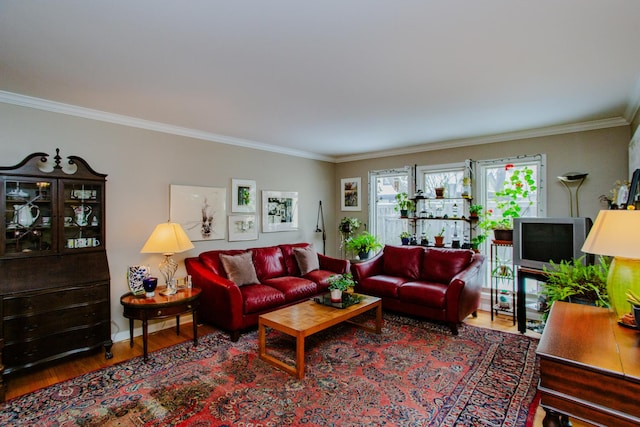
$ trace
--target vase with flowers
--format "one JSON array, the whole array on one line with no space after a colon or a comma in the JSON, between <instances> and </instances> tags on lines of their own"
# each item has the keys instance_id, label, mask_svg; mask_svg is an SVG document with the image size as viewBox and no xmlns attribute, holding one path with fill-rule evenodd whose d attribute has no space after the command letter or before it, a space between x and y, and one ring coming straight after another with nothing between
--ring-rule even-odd
<instances>
[{"instance_id":1,"label":"vase with flowers","mask_svg":"<svg viewBox=\"0 0 640 427\"><path fill-rule=\"evenodd\" d=\"M511 241L513 233L513 219L521 216L523 210L533 205L533 196L537 188L534 172L530 167L526 166L517 168L512 164L506 164L505 169L507 177L503 183L502 189L495 192L495 209L486 209L482 215L482 219L478 225L479 228L486 231L493 230L495 239L501 241Z\"/></svg>"}]
</instances>

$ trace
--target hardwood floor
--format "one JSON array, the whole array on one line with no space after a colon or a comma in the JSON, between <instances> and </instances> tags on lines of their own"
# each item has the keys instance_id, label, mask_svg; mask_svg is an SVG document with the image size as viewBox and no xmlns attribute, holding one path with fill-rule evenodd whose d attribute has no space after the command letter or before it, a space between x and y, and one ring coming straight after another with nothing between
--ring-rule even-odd
<instances>
[{"instance_id":1,"label":"hardwood floor","mask_svg":"<svg viewBox=\"0 0 640 427\"><path fill-rule=\"evenodd\" d=\"M128 340L114 343L113 350L114 358L106 360L102 351L28 372L21 372L10 375L5 379L7 386L6 398L7 400L97 369L108 366L142 355L142 337L135 337L134 346L130 347ZM185 341L193 339L192 328L188 325L181 325L180 331L181 335L177 336L173 328L167 329L149 334L148 345L149 352ZM464 321L470 325L509 332L518 333L516 327L512 323L511 317L505 316L498 316L492 323L489 312L480 311L477 318L470 317ZM202 336L216 330L212 327L203 324L198 326L198 335ZM533 427L541 427L544 411L538 407ZM528 335L539 337L539 333L527 332ZM574 421L574 427L587 426Z\"/></svg>"}]
</instances>

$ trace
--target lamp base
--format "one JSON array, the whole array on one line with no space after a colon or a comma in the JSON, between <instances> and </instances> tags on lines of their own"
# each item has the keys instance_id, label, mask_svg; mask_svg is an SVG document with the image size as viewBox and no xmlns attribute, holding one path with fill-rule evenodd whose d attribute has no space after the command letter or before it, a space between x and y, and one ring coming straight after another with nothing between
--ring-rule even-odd
<instances>
[{"instance_id":1,"label":"lamp base","mask_svg":"<svg viewBox=\"0 0 640 427\"><path fill-rule=\"evenodd\" d=\"M633 313L633 309L631 305L627 300L626 294L627 290L632 289L635 293L640 294L640 260L618 257L614 257L610 267L607 283L607 289L609 297L610 306L615 312L618 321L626 314Z\"/></svg>"}]
</instances>

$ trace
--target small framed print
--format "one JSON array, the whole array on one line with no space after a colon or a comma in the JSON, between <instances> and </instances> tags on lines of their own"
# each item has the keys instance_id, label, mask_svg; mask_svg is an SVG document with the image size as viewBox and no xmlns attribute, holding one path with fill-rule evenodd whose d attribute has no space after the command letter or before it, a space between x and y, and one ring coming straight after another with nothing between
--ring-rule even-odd
<instances>
[{"instance_id":1,"label":"small framed print","mask_svg":"<svg viewBox=\"0 0 640 427\"><path fill-rule=\"evenodd\" d=\"M230 215L228 218L228 225L229 229L228 240L230 241L258 240L258 232L256 220L256 215Z\"/></svg>"},{"instance_id":2,"label":"small framed print","mask_svg":"<svg viewBox=\"0 0 640 427\"><path fill-rule=\"evenodd\" d=\"M361 186L361 177L357 177L353 178L347 178L341 179L341 211L361 211L361 195L362 191Z\"/></svg>"},{"instance_id":3,"label":"small framed print","mask_svg":"<svg viewBox=\"0 0 640 427\"><path fill-rule=\"evenodd\" d=\"M298 192L269 191L262 190L262 216L263 232L293 231L298 229Z\"/></svg>"},{"instance_id":4,"label":"small framed print","mask_svg":"<svg viewBox=\"0 0 640 427\"><path fill-rule=\"evenodd\" d=\"M232 207L231 211L235 213L256 213L256 183L254 180L232 179Z\"/></svg>"}]
</instances>

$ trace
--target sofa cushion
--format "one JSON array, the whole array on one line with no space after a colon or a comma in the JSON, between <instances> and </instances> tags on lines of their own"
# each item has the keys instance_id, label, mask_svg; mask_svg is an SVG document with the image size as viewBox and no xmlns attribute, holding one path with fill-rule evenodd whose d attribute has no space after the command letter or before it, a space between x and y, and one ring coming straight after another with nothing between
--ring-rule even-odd
<instances>
[{"instance_id":1,"label":"sofa cushion","mask_svg":"<svg viewBox=\"0 0 640 427\"><path fill-rule=\"evenodd\" d=\"M312 271L319 269L319 262L317 253L313 245L309 245L308 247L302 248L297 247L293 249L294 254L299 268L300 274L303 276L307 274Z\"/></svg>"},{"instance_id":2,"label":"sofa cushion","mask_svg":"<svg viewBox=\"0 0 640 427\"><path fill-rule=\"evenodd\" d=\"M385 275L403 277L417 280L420 276L420 267L422 262L422 258L424 250L422 247L413 246L392 246L388 245L384 247L383 258L383 270Z\"/></svg>"},{"instance_id":3,"label":"sofa cushion","mask_svg":"<svg viewBox=\"0 0 640 427\"><path fill-rule=\"evenodd\" d=\"M255 248L250 250L253 252L253 260L257 276L260 282L274 277L278 277L286 275L286 272L282 252L278 246L270 246L272 247Z\"/></svg>"},{"instance_id":4,"label":"sofa cushion","mask_svg":"<svg viewBox=\"0 0 640 427\"><path fill-rule=\"evenodd\" d=\"M232 255L220 254L220 259L228 278L239 286L258 283L258 279L256 273L253 263L252 254L250 251L237 255Z\"/></svg>"},{"instance_id":5,"label":"sofa cushion","mask_svg":"<svg viewBox=\"0 0 640 427\"><path fill-rule=\"evenodd\" d=\"M398 292L398 297L400 301L415 304L436 308L445 309L447 285L440 283L421 281L416 282L408 282L399 287Z\"/></svg>"},{"instance_id":6,"label":"sofa cushion","mask_svg":"<svg viewBox=\"0 0 640 427\"><path fill-rule=\"evenodd\" d=\"M204 252L199 255L199 258L204 265L211 269L213 273L219 275L223 277L228 278L228 277L220 259L220 254L232 255L236 255L241 254L246 252L246 250L226 250L224 251L215 250L211 251Z\"/></svg>"},{"instance_id":7,"label":"sofa cushion","mask_svg":"<svg viewBox=\"0 0 640 427\"><path fill-rule=\"evenodd\" d=\"M243 313L248 314L273 309L285 304L285 297L283 293L272 287L261 284L253 284L240 287L243 301Z\"/></svg>"},{"instance_id":8,"label":"sofa cushion","mask_svg":"<svg viewBox=\"0 0 640 427\"><path fill-rule=\"evenodd\" d=\"M398 298L398 288L408 280L406 279L385 275L378 275L361 279L357 286L357 291L362 293L380 297L387 297Z\"/></svg>"},{"instance_id":9,"label":"sofa cushion","mask_svg":"<svg viewBox=\"0 0 640 427\"><path fill-rule=\"evenodd\" d=\"M437 248L427 248L423 257L422 272L422 279L444 284L448 284L454 276L466 268L470 263L473 257L473 252L468 250Z\"/></svg>"},{"instance_id":10,"label":"sofa cushion","mask_svg":"<svg viewBox=\"0 0 640 427\"><path fill-rule=\"evenodd\" d=\"M287 303L303 299L307 299L318 293L317 284L305 278L289 276L284 276L282 277L274 278L266 280L262 283L272 287L284 294Z\"/></svg>"},{"instance_id":11,"label":"sofa cushion","mask_svg":"<svg viewBox=\"0 0 640 427\"><path fill-rule=\"evenodd\" d=\"M279 245L279 246L283 254L285 265L287 271L287 275L292 276L301 276L297 260L293 252L295 248L306 248L310 244L302 242L304 243L286 244Z\"/></svg>"},{"instance_id":12,"label":"sofa cushion","mask_svg":"<svg viewBox=\"0 0 640 427\"><path fill-rule=\"evenodd\" d=\"M333 276L337 274L336 272L325 270L315 270L303 276L304 278L312 281L317 284L317 293L323 292L327 292L329 287L328 279Z\"/></svg>"}]
</instances>

